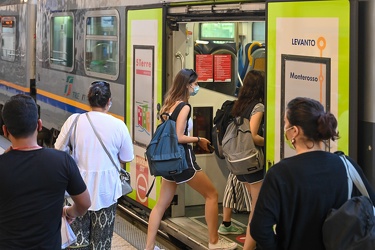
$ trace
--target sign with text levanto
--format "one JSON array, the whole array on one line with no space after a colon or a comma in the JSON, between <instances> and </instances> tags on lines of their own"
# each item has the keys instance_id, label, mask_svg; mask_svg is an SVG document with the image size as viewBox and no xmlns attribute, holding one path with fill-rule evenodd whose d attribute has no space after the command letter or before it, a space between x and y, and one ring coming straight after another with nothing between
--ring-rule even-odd
<instances>
[{"instance_id":1,"label":"sign with text levanto","mask_svg":"<svg viewBox=\"0 0 375 250\"><path fill-rule=\"evenodd\" d=\"M268 15L267 40L268 51L267 56L267 120L266 157L269 168L273 163L296 153L289 149L284 140L284 113L287 103L292 99L298 96L313 98L322 103L326 110L334 114L339 120L340 141L336 142L330 142L326 147L327 151L341 150L347 152L348 147L349 127L348 115L349 109L349 51L350 29L349 25L350 17L349 1L302 1L298 2L267 2Z\"/></svg>"}]
</instances>

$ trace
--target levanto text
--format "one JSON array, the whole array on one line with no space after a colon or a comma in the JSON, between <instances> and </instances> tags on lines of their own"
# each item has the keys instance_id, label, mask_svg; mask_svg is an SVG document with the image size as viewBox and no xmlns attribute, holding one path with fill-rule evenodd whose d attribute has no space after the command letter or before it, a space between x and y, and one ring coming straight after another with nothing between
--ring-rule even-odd
<instances>
[{"instance_id":1,"label":"levanto text","mask_svg":"<svg viewBox=\"0 0 375 250\"><path fill-rule=\"evenodd\" d=\"M292 45L305 46L315 46L316 42L315 40L311 39L300 39L292 38Z\"/></svg>"}]
</instances>

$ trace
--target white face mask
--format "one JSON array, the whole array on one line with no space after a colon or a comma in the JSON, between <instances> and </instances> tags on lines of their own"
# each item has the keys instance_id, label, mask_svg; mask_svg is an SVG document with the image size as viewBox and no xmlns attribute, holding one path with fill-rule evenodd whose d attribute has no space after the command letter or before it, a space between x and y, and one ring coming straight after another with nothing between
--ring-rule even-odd
<instances>
[{"instance_id":1,"label":"white face mask","mask_svg":"<svg viewBox=\"0 0 375 250\"><path fill-rule=\"evenodd\" d=\"M111 100L108 106L108 111L110 109L112 105L112 101Z\"/></svg>"}]
</instances>

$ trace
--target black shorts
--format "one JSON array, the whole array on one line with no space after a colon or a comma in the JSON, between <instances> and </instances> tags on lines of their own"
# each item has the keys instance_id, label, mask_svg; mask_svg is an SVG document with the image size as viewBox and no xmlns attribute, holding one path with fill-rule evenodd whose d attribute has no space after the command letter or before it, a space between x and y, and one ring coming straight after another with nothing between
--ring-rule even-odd
<instances>
[{"instance_id":1,"label":"black shorts","mask_svg":"<svg viewBox=\"0 0 375 250\"><path fill-rule=\"evenodd\" d=\"M195 175L197 171L201 171L201 169L196 162L196 158L191 146L192 145L187 145L185 152L187 162L188 166L188 169L184 170L182 173L170 176L163 176L162 178L167 181L177 182L175 183L180 184L181 184L186 182L192 179Z\"/></svg>"},{"instance_id":2,"label":"black shorts","mask_svg":"<svg viewBox=\"0 0 375 250\"><path fill-rule=\"evenodd\" d=\"M261 181L264 179L264 167L263 169L251 174L240 175L236 175L237 178L240 182L249 183L251 184L254 183Z\"/></svg>"}]
</instances>

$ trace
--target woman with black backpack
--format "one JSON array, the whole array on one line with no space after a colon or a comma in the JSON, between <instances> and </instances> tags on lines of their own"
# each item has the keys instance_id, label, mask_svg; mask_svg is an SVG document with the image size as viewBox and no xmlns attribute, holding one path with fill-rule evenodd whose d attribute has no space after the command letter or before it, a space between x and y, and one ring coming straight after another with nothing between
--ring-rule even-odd
<instances>
[{"instance_id":1,"label":"woman with black backpack","mask_svg":"<svg viewBox=\"0 0 375 250\"><path fill-rule=\"evenodd\" d=\"M309 250L320 250L327 249L324 243L322 228L327 215L331 209L337 209L345 203L351 195L361 195L357 188L353 187L353 192L349 193L348 180L345 165L339 154L324 151L326 142L330 140L334 141L338 138L337 121L334 115L324 110L323 105L315 100L303 97L297 97L290 101L287 106L284 118L284 137L289 147L296 151L296 155L283 159L268 170L260 192L257 204L251 224L251 234L262 249ZM371 200L375 205L375 193L359 166L352 159L346 158L354 167L362 179ZM367 228L351 230L349 221L344 221L343 226L333 229L342 236L346 234L355 235L361 232L375 229ZM370 247L357 247L361 237L356 237L355 242L356 247L339 247L333 249L374 249L374 245ZM361 211L357 215L374 224L374 214L367 215ZM345 239L348 244L351 239ZM335 241L340 241L336 237Z\"/></svg>"}]
</instances>

